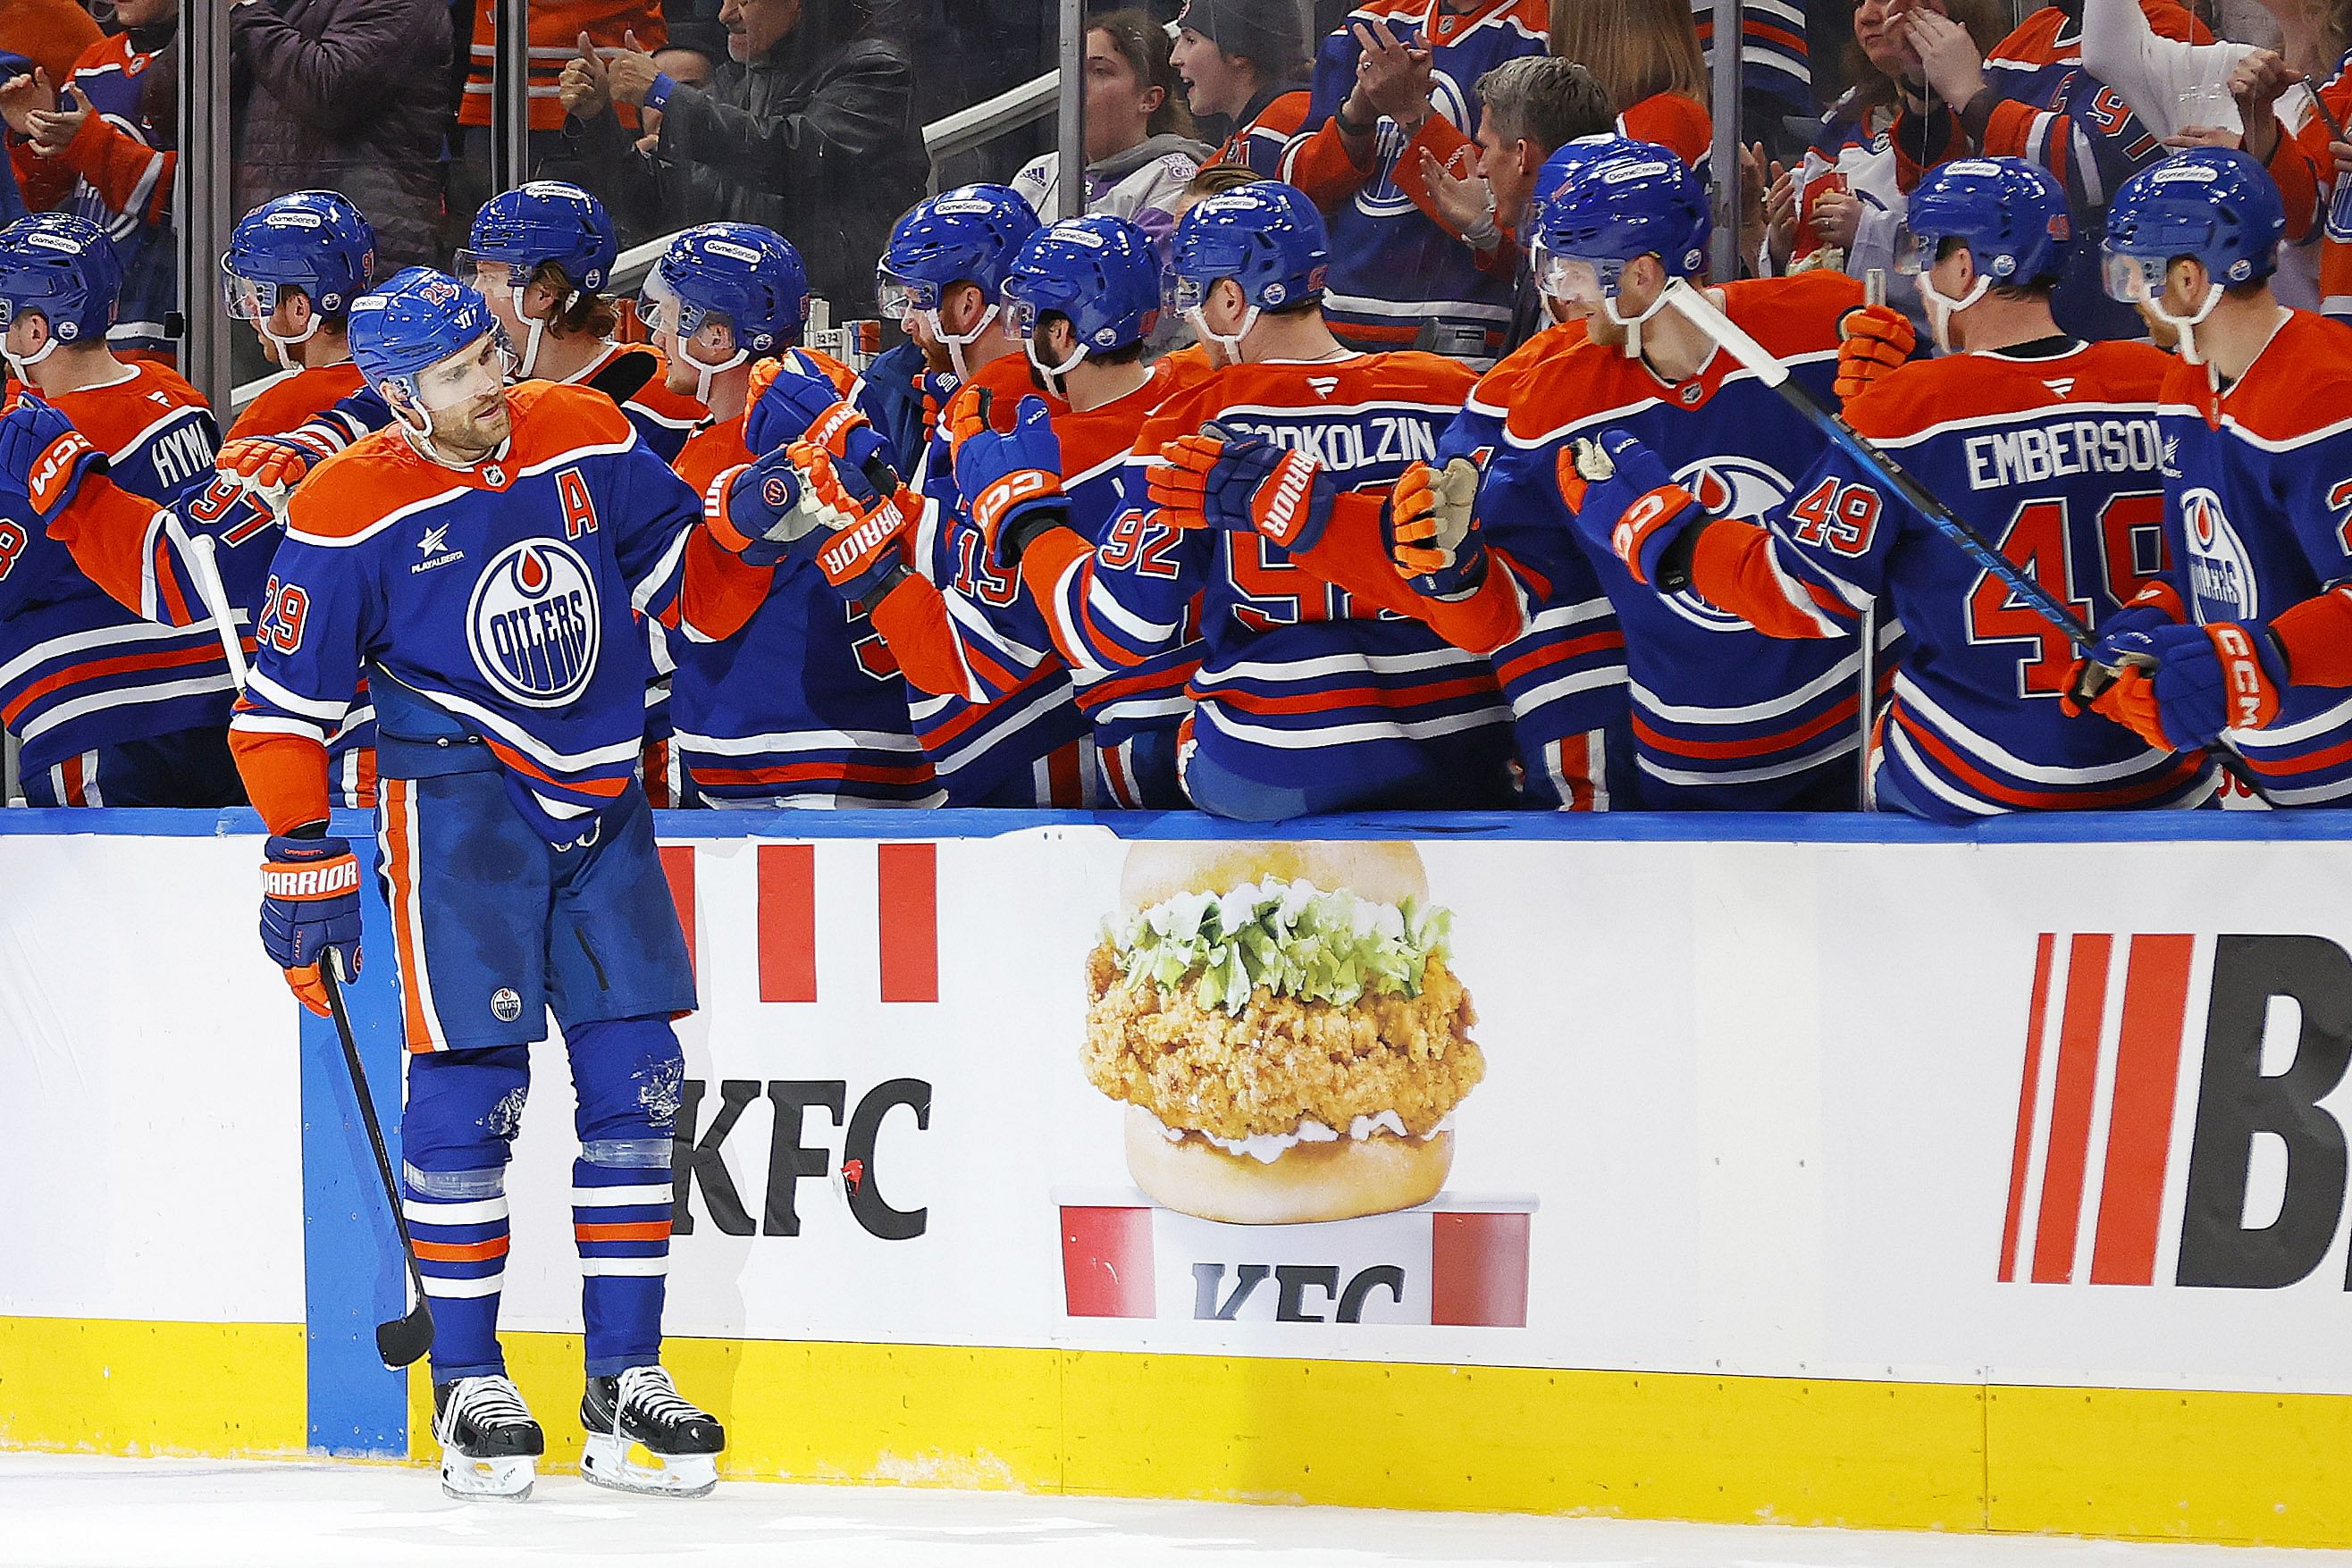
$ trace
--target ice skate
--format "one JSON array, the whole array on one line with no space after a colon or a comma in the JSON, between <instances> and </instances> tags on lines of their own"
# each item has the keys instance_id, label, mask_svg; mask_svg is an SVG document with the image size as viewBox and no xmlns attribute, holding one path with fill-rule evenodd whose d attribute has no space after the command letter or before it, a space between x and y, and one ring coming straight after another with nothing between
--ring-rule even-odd
<instances>
[{"instance_id":1,"label":"ice skate","mask_svg":"<svg viewBox=\"0 0 2352 1568\"><path fill-rule=\"evenodd\" d=\"M536 1459L544 1453L544 1435L509 1379L502 1375L462 1377L436 1386L434 1433L443 1448L441 1476L444 1491L453 1499L520 1501L529 1499L535 1479Z\"/></svg>"},{"instance_id":2,"label":"ice skate","mask_svg":"<svg viewBox=\"0 0 2352 1568\"><path fill-rule=\"evenodd\" d=\"M628 1492L684 1497L704 1496L716 1487L716 1456L725 1448L724 1429L715 1418L678 1396L666 1369L651 1364L627 1368L616 1377L589 1377L580 1411L587 1437L583 1458L583 1476L594 1484Z\"/></svg>"}]
</instances>

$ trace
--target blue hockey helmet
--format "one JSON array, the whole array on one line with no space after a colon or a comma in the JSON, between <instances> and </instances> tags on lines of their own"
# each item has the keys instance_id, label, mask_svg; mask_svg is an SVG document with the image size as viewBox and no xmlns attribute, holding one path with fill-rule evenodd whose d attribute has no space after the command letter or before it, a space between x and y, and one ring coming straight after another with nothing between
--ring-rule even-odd
<instances>
[{"instance_id":1,"label":"blue hockey helmet","mask_svg":"<svg viewBox=\"0 0 2352 1568\"><path fill-rule=\"evenodd\" d=\"M640 302L640 319L649 330L689 337L712 319L723 321L734 334L737 350L746 355L770 355L798 341L807 318L809 285L802 257L790 243L764 225L713 221L678 233L648 276Z\"/></svg>"},{"instance_id":2,"label":"blue hockey helmet","mask_svg":"<svg viewBox=\"0 0 2352 1568\"><path fill-rule=\"evenodd\" d=\"M2185 256L2200 261L2218 288L2269 277L2275 269L2285 219L2280 192L2262 164L2236 149L2204 147L2181 152L2136 173L2118 189L2110 208L2105 235L2108 292L2126 303L2161 298L2170 261Z\"/></svg>"},{"instance_id":3,"label":"blue hockey helmet","mask_svg":"<svg viewBox=\"0 0 2352 1568\"><path fill-rule=\"evenodd\" d=\"M325 321L341 319L353 299L371 285L376 243L372 226L356 206L332 191L307 191L278 197L257 208L238 223L221 261L223 298L229 317L250 323L275 349L279 361L291 368L294 346L312 337ZM311 306L312 317L302 331L289 336L274 331L269 324L287 288L298 289Z\"/></svg>"},{"instance_id":4,"label":"blue hockey helmet","mask_svg":"<svg viewBox=\"0 0 2352 1568\"><path fill-rule=\"evenodd\" d=\"M1165 303L1164 276L1151 240L1139 227L1118 216L1097 214L1066 220L1034 233L1014 258L1002 289L1010 329L1024 342L1033 366L1048 376L1064 375L1090 352L1110 352L1142 342L1155 329ZM1040 317L1055 313L1067 319L1078 341L1078 350L1066 363L1051 365L1039 359L1036 333Z\"/></svg>"},{"instance_id":5,"label":"blue hockey helmet","mask_svg":"<svg viewBox=\"0 0 2352 1568\"><path fill-rule=\"evenodd\" d=\"M1711 226L1706 191L1692 170L1666 148L1636 141L1579 165L1568 183L1543 204L1536 228L1536 278L1546 292L1565 299L1592 294L1593 302L1613 299L1624 265L1644 255L1656 255L1670 279L1703 274Z\"/></svg>"},{"instance_id":6,"label":"blue hockey helmet","mask_svg":"<svg viewBox=\"0 0 2352 1568\"><path fill-rule=\"evenodd\" d=\"M1533 182L1530 210L1534 226L1539 225L1547 204L1571 186L1586 166L1601 159L1622 152L1640 150L1643 144L1611 131L1574 139L1554 150L1539 167Z\"/></svg>"},{"instance_id":7,"label":"blue hockey helmet","mask_svg":"<svg viewBox=\"0 0 2352 1568\"><path fill-rule=\"evenodd\" d=\"M1289 308L1321 299L1330 260L1328 232L1321 214L1303 192L1286 184L1262 180L1207 197L1193 206L1180 223L1174 237L1173 262L1179 306L1189 312L1197 310L1216 281L1230 278L1238 284L1253 310Z\"/></svg>"},{"instance_id":8,"label":"blue hockey helmet","mask_svg":"<svg viewBox=\"0 0 2352 1568\"><path fill-rule=\"evenodd\" d=\"M580 186L561 181L541 180L494 195L476 213L466 246L457 254L455 273L461 280L480 288L477 270L482 262L504 264L509 287L520 287L541 264L555 263L576 291L599 293L609 278L619 250L612 221L601 203Z\"/></svg>"},{"instance_id":9,"label":"blue hockey helmet","mask_svg":"<svg viewBox=\"0 0 2352 1568\"><path fill-rule=\"evenodd\" d=\"M936 337L948 347L959 378L969 374L963 350L987 331L999 314L1002 286L1021 246L1042 225L1029 204L1009 186L980 183L956 188L919 203L895 225L877 268L877 298L884 318L901 320L910 312L919 313ZM947 289L960 282L979 287L987 305L969 333L948 333L939 314Z\"/></svg>"},{"instance_id":10,"label":"blue hockey helmet","mask_svg":"<svg viewBox=\"0 0 2352 1568\"><path fill-rule=\"evenodd\" d=\"M46 358L59 344L101 343L114 320L122 276L120 256L102 230L85 218L57 213L43 213L22 217L0 230L0 331L24 314L38 314L47 322L51 340L37 354L10 361L19 368Z\"/></svg>"},{"instance_id":11,"label":"blue hockey helmet","mask_svg":"<svg viewBox=\"0 0 2352 1568\"><path fill-rule=\"evenodd\" d=\"M501 378L512 371L512 357L502 330L479 291L448 275L422 267L402 269L379 288L354 300L348 316L352 356L367 383L384 394L395 414L415 427L430 422L411 417L415 408L430 413L432 405L418 394L417 375L489 337L497 343Z\"/></svg>"},{"instance_id":12,"label":"blue hockey helmet","mask_svg":"<svg viewBox=\"0 0 2352 1568\"><path fill-rule=\"evenodd\" d=\"M2020 158L2002 156L1954 160L1932 169L1909 196L1906 224L1908 243L1898 243L1895 259L1901 271L1925 273L1936 265L1939 246L1948 239L1965 244L1979 277L2004 287L2058 277L2074 234L2064 189L2046 169Z\"/></svg>"}]
</instances>

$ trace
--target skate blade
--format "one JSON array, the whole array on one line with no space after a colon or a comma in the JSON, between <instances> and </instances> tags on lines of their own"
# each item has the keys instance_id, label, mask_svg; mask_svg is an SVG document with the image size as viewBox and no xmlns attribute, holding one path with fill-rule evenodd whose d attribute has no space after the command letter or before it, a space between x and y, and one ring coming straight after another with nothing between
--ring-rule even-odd
<instances>
[{"instance_id":1,"label":"skate blade","mask_svg":"<svg viewBox=\"0 0 2352 1568\"><path fill-rule=\"evenodd\" d=\"M445 1457L440 1476L445 1495L462 1501L522 1502L530 1499L535 1480L535 1460L528 1457L472 1459Z\"/></svg>"},{"instance_id":2,"label":"skate blade","mask_svg":"<svg viewBox=\"0 0 2352 1568\"><path fill-rule=\"evenodd\" d=\"M694 1498L709 1494L717 1485L716 1455L660 1456L608 1434L588 1436L583 1451L582 1472L583 1479L600 1487L641 1495Z\"/></svg>"}]
</instances>

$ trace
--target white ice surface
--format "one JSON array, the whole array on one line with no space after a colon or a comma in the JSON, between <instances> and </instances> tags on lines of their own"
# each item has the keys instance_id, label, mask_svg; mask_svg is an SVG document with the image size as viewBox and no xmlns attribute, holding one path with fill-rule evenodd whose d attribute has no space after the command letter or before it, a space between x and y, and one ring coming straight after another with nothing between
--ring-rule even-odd
<instances>
[{"instance_id":1,"label":"white ice surface","mask_svg":"<svg viewBox=\"0 0 2352 1568\"><path fill-rule=\"evenodd\" d=\"M2004 1537L1091 1500L994 1493L724 1483L714 1497L688 1502L618 1498L571 1477L545 1477L527 1504L457 1503L443 1499L429 1470L391 1466L124 1459L0 1454L0 1564L26 1568L336 1568L395 1564L429 1568L610 1568L656 1563L698 1568L1369 1568L1559 1564L1588 1568L2326 1568L2352 1563L2352 1553Z\"/></svg>"}]
</instances>

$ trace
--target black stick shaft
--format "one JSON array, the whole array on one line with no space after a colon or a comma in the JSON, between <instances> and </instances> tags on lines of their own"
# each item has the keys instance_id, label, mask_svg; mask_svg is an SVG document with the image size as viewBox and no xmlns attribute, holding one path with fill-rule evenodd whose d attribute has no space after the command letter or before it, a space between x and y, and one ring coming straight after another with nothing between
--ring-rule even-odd
<instances>
[{"instance_id":1,"label":"black stick shaft","mask_svg":"<svg viewBox=\"0 0 2352 1568\"><path fill-rule=\"evenodd\" d=\"M388 1150L348 1014L333 952L324 955L319 967L331 1017L379 1176L380 1183L401 1248L408 1277L415 1291L419 1310L430 1320L425 1283L402 1206L397 1182L390 1166Z\"/></svg>"}]
</instances>

